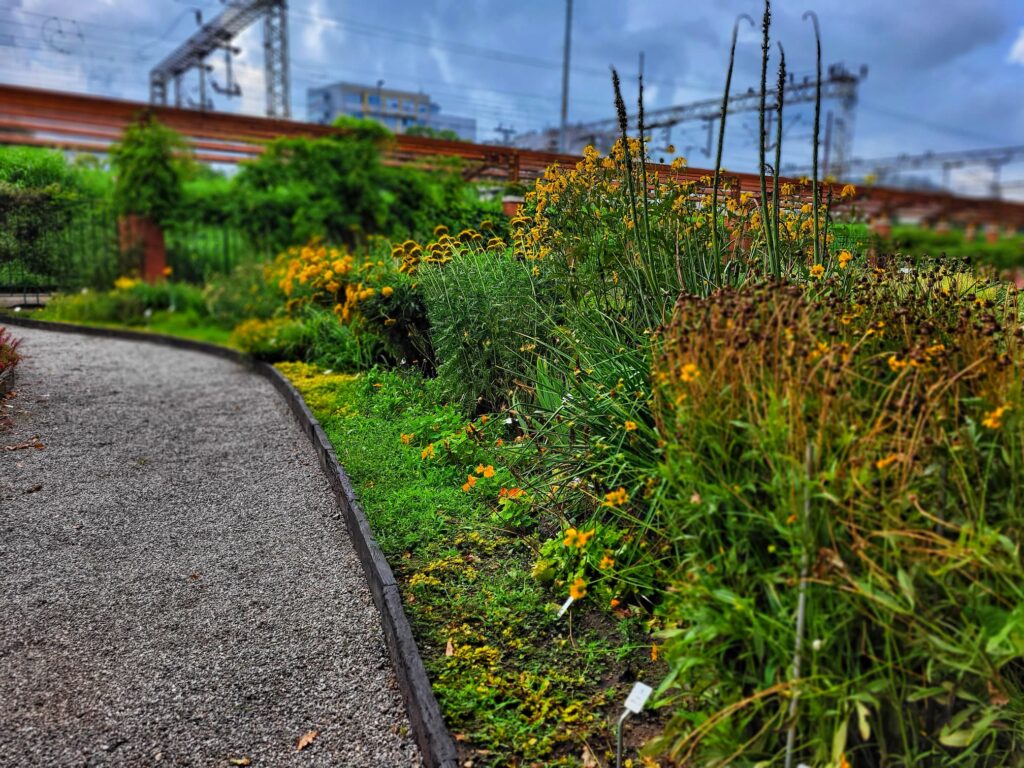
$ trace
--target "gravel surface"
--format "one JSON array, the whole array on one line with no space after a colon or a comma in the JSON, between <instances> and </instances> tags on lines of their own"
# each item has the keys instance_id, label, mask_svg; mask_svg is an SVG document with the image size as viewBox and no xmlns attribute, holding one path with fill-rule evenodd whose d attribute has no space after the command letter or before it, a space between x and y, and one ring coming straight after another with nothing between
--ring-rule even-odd
<instances>
[{"instance_id":1,"label":"gravel surface","mask_svg":"<svg viewBox=\"0 0 1024 768\"><path fill-rule=\"evenodd\" d=\"M0 433L0 766L172 765L233 766L323 765L394 768L419 764L372 599L314 450L269 382L226 360L155 345L14 328L24 343L11 429ZM295 751L300 736L314 729L319 734L308 748ZM7 449L31 441L46 447Z\"/></svg>"}]
</instances>

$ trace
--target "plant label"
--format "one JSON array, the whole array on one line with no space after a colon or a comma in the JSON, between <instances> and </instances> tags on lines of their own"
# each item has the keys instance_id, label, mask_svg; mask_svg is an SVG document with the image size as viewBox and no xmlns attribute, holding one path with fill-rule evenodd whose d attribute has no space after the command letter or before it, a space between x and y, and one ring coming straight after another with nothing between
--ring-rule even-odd
<instances>
[{"instance_id":1,"label":"plant label","mask_svg":"<svg viewBox=\"0 0 1024 768\"><path fill-rule=\"evenodd\" d=\"M653 691L651 687L643 683L638 681L634 685L625 702L624 707L633 714L637 714L641 712Z\"/></svg>"},{"instance_id":2,"label":"plant label","mask_svg":"<svg viewBox=\"0 0 1024 768\"><path fill-rule=\"evenodd\" d=\"M574 601L574 599L571 595L563 604L560 609L557 615L557 618L561 618L567 611Z\"/></svg>"}]
</instances>

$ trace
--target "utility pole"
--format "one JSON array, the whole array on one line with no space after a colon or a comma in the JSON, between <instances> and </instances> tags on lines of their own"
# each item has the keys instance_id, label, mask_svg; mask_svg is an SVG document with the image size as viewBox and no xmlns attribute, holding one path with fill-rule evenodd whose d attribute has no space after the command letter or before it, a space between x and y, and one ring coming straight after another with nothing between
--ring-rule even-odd
<instances>
[{"instance_id":1,"label":"utility pole","mask_svg":"<svg viewBox=\"0 0 1024 768\"><path fill-rule=\"evenodd\" d=\"M559 138L559 152L563 154L567 152L568 93L569 83L569 71L571 40L572 8L574 0L566 0L566 9L565 32L563 52L562 88L561 107L561 114Z\"/></svg>"}]
</instances>

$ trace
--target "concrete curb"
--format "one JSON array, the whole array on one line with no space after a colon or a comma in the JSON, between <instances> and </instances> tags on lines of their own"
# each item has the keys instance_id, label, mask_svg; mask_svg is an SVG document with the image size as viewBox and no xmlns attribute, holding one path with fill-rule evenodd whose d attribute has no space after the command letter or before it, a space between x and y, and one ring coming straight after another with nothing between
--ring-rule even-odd
<instances>
[{"instance_id":1,"label":"concrete curb","mask_svg":"<svg viewBox=\"0 0 1024 768\"><path fill-rule=\"evenodd\" d=\"M188 339L125 329L87 326L41 320L0 313L0 324L86 335L152 343L211 354L240 364L269 380L285 399L297 421L316 449L321 466L334 492L381 618L386 641L414 735L427 768L457 768L457 754L454 742L446 727L403 606L395 577L374 536L349 479L325 433L299 393L287 378L271 365L253 360L241 352L222 346Z\"/></svg>"}]
</instances>

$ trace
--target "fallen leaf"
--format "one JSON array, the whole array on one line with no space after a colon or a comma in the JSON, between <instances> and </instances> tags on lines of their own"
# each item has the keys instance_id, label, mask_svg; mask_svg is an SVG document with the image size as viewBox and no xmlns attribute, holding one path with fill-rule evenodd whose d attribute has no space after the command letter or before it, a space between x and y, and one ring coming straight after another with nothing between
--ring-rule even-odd
<instances>
[{"instance_id":1,"label":"fallen leaf","mask_svg":"<svg viewBox=\"0 0 1024 768\"><path fill-rule=\"evenodd\" d=\"M246 756L242 756L244 757L230 758L229 763L236 766L247 766L251 765L251 759Z\"/></svg>"},{"instance_id":2,"label":"fallen leaf","mask_svg":"<svg viewBox=\"0 0 1024 768\"><path fill-rule=\"evenodd\" d=\"M297 742L296 751L301 751L310 745L318 736L318 731L312 730L304 734Z\"/></svg>"},{"instance_id":3,"label":"fallen leaf","mask_svg":"<svg viewBox=\"0 0 1024 768\"><path fill-rule=\"evenodd\" d=\"M29 494L34 493L39 491L43 488L42 484L37 484L27 489L22 493Z\"/></svg>"},{"instance_id":4,"label":"fallen leaf","mask_svg":"<svg viewBox=\"0 0 1024 768\"><path fill-rule=\"evenodd\" d=\"M1010 700L1007 694L989 680L987 683L987 687L990 698L990 702L993 706L1000 707L1006 706Z\"/></svg>"},{"instance_id":5,"label":"fallen leaf","mask_svg":"<svg viewBox=\"0 0 1024 768\"><path fill-rule=\"evenodd\" d=\"M583 768L599 768L599 763L594 755L588 746L584 746L583 752L581 757Z\"/></svg>"},{"instance_id":6,"label":"fallen leaf","mask_svg":"<svg viewBox=\"0 0 1024 768\"><path fill-rule=\"evenodd\" d=\"M37 441L30 441L24 443L4 446L5 451L13 451L33 448L37 450L44 450L46 446L42 443Z\"/></svg>"},{"instance_id":7,"label":"fallen leaf","mask_svg":"<svg viewBox=\"0 0 1024 768\"><path fill-rule=\"evenodd\" d=\"M452 640L448 639L446 647L445 656L448 657L452 657L454 654L454 646Z\"/></svg>"},{"instance_id":8,"label":"fallen leaf","mask_svg":"<svg viewBox=\"0 0 1024 768\"><path fill-rule=\"evenodd\" d=\"M188 578L191 580L197 580L202 578L202 574L198 573L191 573Z\"/></svg>"}]
</instances>

